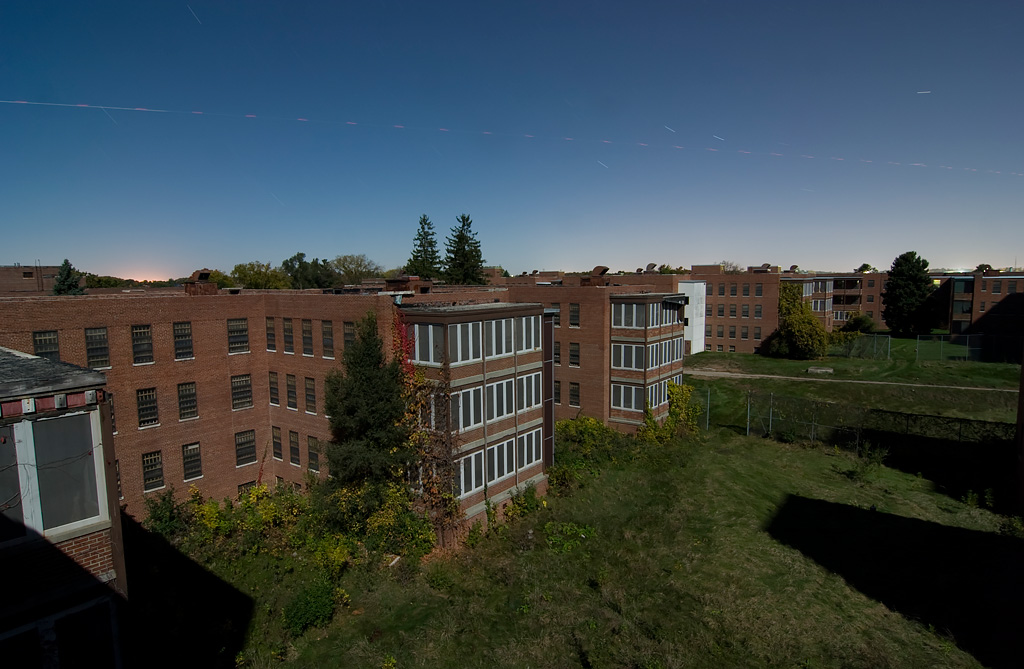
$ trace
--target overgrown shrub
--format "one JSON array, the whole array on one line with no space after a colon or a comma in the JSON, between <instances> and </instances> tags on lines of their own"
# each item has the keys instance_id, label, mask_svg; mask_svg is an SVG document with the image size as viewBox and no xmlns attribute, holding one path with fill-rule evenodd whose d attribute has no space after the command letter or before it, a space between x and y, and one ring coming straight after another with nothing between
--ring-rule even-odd
<instances>
[{"instance_id":1,"label":"overgrown shrub","mask_svg":"<svg viewBox=\"0 0 1024 669\"><path fill-rule=\"evenodd\" d=\"M541 501L538 496L533 481L526 483L522 490L514 490L511 494L510 499L504 509L504 517L507 522L513 522L534 511L538 510L542 505Z\"/></svg>"},{"instance_id":2,"label":"overgrown shrub","mask_svg":"<svg viewBox=\"0 0 1024 669\"><path fill-rule=\"evenodd\" d=\"M325 577L318 579L300 590L291 601L286 604L283 610L283 622L286 629L294 636L299 636L310 627L326 625L333 617L336 604L336 590L330 580Z\"/></svg>"},{"instance_id":3,"label":"overgrown shrub","mask_svg":"<svg viewBox=\"0 0 1024 669\"><path fill-rule=\"evenodd\" d=\"M594 535L595 529L586 525L579 525L573 522L552 522L545 523L544 528L547 544L550 550L555 553L567 553L581 546L583 542Z\"/></svg>"},{"instance_id":4,"label":"overgrown shrub","mask_svg":"<svg viewBox=\"0 0 1024 669\"><path fill-rule=\"evenodd\" d=\"M182 504L175 502L173 488L170 488L161 493L144 497L144 503L147 515L143 525L148 529L159 534L173 543L177 542L187 529L188 525Z\"/></svg>"}]
</instances>

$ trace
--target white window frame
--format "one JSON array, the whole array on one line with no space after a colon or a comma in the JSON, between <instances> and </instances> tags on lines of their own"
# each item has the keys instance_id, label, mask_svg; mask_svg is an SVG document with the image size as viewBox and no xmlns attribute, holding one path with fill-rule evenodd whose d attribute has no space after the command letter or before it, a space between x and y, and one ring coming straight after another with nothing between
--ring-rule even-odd
<instances>
[{"instance_id":1,"label":"white window frame","mask_svg":"<svg viewBox=\"0 0 1024 669\"><path fill-rule=\"evenodd\" d=\"M515 414L514 379L510 378L486 385L486 422L492 422ZM501 401L497 401L500 393Z\"/></svg>"},{"instance_id":2,"label":"white window frame","mask_svg":"<svg viewBox=\"0 0 1024 669\"><path fill-rule=\"evenodd\" d=\"M484 321L484 353L487 358L496 358L505 357L513 354L515 349L514 322L512 318Z\"/></svg>"},{"instance_id":3,"label":"white window frame","mask_svg":"<svg viewBox=\"0 0 1024 669\"><path fill-rule=\"evenodd\" d=\"M541 386L542 372L534 373L517 377L516 410L520 413L531 410L542 405L543 401Z\"/></svg>"},{"instance_id":4,"label":"white window frame","mask_svg":"<svg viewBox=\"0 0 1024 669\"><path fill-rule=\"evenodd\" d=\"M529 432L519 435L516 440L516 451L518 471L522 471L542 460L543 455L542 451L543 441L542 429L538 428Z\"/></svg>"},{"instance_id":5,"label":"white window frame","mask_svg":"<svg viewBox=\"0 0 1024 669\"><path fill-rule=\"evenodd\" d=\"M642 386L612 383L611 386L611 407L615 409L640 412L644 411L644 390ZM630 400L626 401L628 395Z\"/></svg>"},{"instance_id":6,"label":"white window frame","mask_svg":"<svg viewBox=\"0 0 1024 669\"><path fill-rule=\"evenodd\" d=\"M104 466L104 452L99 410L66 413L55 417L21 421L12 425L15 444L16 458L19 471L19 484L23 516L22 522L26 528L46 537L50 537L69 534L110 520L106 490L106 482ZM96 515L44 530L41 505L41 493L36 472L36 459L34 435L34 424L50 420L56 420L82 414L90 416L90 430L92 442L92 457L94 466L98 511ZM16 538L9 541L17 541L22 538Z\"/></svg>"},{"instance_id":7,"label":"white window frame","mask_svg":"<svg viewBox=\"0 0 1024 669\"><path fill-rule=\"evenodd\" d=\"M456 496L460 499L467 497L485 488L486 474L484 467L484 451L478 451L455 461L456 475L455 487ZM468 489L466 485L467 481L471 485ZM475 480L479 480L479 484L475 484Z\"/></svg>"},{"instance_id":8,"label":"white window frame","mask_svg":"<svg viewBox=\"0 0 1024 669\"><path fill-rule=\"evenodd\" d=\"M444 332L443 325L434 323L418 323L413 325L413 342L412 361L424 365L441 365L443 361L444 349L443 336ZM430 355L430 359L424 359L420 357L420 344L424 337L426 339L427 349Z\"/></svg>"},{"instance_id":9,"label":"white window frame","mask_svg":"<svg viewBox=\"0 0 1024 669\"><path fill-rule=\"evenodd\" d=\"M487 485L489 486L513 476L516 472L515 453L516 439L511 439L491 446L486 449L485 462L485 470Z\"/></svg>"},{"instance_id":10,"label":"white window frame","mask_svg":"<svg viewBox=\"0 0 1024 669\"><path fill-rule=\"evenodd\" d=\"M515 341L516 353L523 353L542 349L541 337L541 316L523 316L515 319L516 324Z\"/></svg>"},{"instance_id":11,"label":"white window frame","mask_svg":"<svg viewBox=\"0 0 1024 669\"><path fill-rule=\"evenodd\" d=\"M483 425L484 421L483 398L483 386L476 386L452 393L452 405L450 414L455 424L452 428L459 432L477 428ZM469 423L464 422L467 405L469 416Z\"/></svg>"},{"instance_id":12,"label":"white window frame","mask_svg":"<svg viewBox=\"0 0 1024 669\"><path fill-rule=\"evenodd\" d=\"M480 321L464 323L452 323L448 327L450 364L458 364L482 361L482 325Z\"/></svg>"},{"instance_id":13,"label":"white window frame","mask_svg":"<svg viewBox=\"0 0 1024 669\"><path fill-rule=\"evenodd\" d=\"M645 329L644 319L645 313L644 304L632 303L612 303L612 328L635 329Z\"/></svg>"},{"instance_id":14,"label":"white window frame","mask_svg":"<svg viewBox=\"0 0 1024 669\"><path fill-rule=\"evenodd\" d=\"M612 359L611 366L615 369L645 370L645 345L624 344L612 343ZM627 357L630 361L627 365Z\"/></svg>"}]
</instances>

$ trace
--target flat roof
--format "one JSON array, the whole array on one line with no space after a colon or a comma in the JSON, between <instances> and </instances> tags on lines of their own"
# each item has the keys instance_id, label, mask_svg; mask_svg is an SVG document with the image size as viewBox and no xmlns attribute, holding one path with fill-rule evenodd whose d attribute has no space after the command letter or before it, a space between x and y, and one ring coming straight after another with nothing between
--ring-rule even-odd
<instances>
[{"instance_id":1,"label":"flat roof","mask_svg":"<svg viewBox=\"0 0 1024 669\"><path fill-rule=\"evenodd\" d=\"M402 311L412 314L453 314L498 311L519 311L531 307L540 308L543 304L534 302L490 302L473 304L451 305L431 303L421 304L404 304L400 306Z\"/></svg>"},{"instance_id":2,"label":"flat roof","mask_svg":"<svg viewBox=\"0 0 1024 669\"><path fill-rule=\"evenodd\" d=\"M63 362L57 362L0 346L0 399L5 401L41 395L100 387L106 384L105 374Z\"/></svg>"}]
</instances>

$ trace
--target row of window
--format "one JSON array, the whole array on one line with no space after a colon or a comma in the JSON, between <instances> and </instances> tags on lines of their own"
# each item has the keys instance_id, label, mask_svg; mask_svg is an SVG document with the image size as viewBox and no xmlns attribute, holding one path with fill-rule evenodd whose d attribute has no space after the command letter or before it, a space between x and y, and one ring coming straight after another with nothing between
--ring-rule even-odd
<instances>
[{"instance_id":1,"label":"row of window","mask_svg":"<svg viewBox=\"0 0 1024 669\"><path fill-rule=\"evenodd\" d=\"M580 317L581 313L580 304L576 303L569 303L569 327L580 327ZM553 319L553 327L561 327L561 321L560 317L561 311L561 303L552 303L550 305L554 312Z\"/></svg>"},{"instance_id":2,"label":"row of window","mask_svg":"<svg viewBox=\"0 0 1024 669\"><path fill-rule=\"evenodd\" d=\"M611 304L612 312L612 327L642 329L646 327L657 327L671 325L682 324L684 320L682 309L677 305L664 306L661 302L648 304L624 303L615 303Z\"/></svg>"},{"instance_id":3,"label":"row of window","mask_svg":"<svg viewBox=\"0 0 1024 669\"><path fill-rule=\"evenodd\" d=\"M143 491L148 492L165 487L163 451L158 450L142 454ZM200 442L181 445L181 460L184 483L199 479L203 477L202 454ZM255 430L246 430L235 434L236 468L257 462ZM307 436L307 468L313 472L319 472L321 447L318 438L311 436ZM299 433L289 430L289 460L292 465L300 466ZM283 460L283 446L281 440L281 429L275 425L272 429L273 437L273 457L278 460Z\"/></svg>"},{"instance_id":4,"label":"row of window","mask_svg":"<svg viewBox=\"0 0 1024 669\"><path fill-rule=\"evenodd\" d=\"M484 356L490 358L541 350L541 316L525 316L479 322L452 324L448 326L448 361L452 364L482 360ZM412 341L412 360L424 364L441 364L444 360L444 326L439 324L414 324L411 329Z\"/></svg>"},{"instance_id":5,"label":"row of window","mask_svg":"<svg viewBox=\"0 0 1024 669\"><path fill-rule=\"evenodd\" d=\"M763 283L754 283L754 297L763 297ZM729 296L734 297L738 295L737 291L738 283L728 283ZM742 297L750 297L751 283L742 283ZM717 294L720 296L726 296L726 283L721 282L717 284ZM710 296L714 294L715 284L709 281L706 285L706 295Z\"/></svg>"},{"instance_id":6,"label":"row of window","mask_svg":"<svg viewBox=\"0 0 1024 669\"><path fill-rule=\"evenodd\" d=\"M455 470L454 492L457 497L463 498L494 484L528 468L542 459L542 430L539 428L469 455L456 461Z\"/></svg>"},{"instance_id":7,"label":"row of window","mask_svg":"<svg viewBox=\"0 0 1024 669\"><path fill-rule=\"evenodd\" d=\"M542 405L543 400L541 383L542 372L515 377L488 384L483 387L479 386L452 393L450 409L452 428L462 431L477 428L485 422L496 421L519 412L529 411Z\"/></svg>"},{"instance_id":8,"label":"row of window","mask_svg":"<svg viewBox=\"0 0 1024 669\"><path fill-rule=\"evenodd\" d=\"M852 316L859 312L853 311L833 311L833 319L837 321L844 321L849 320ZM873 318L873 311L867 311L866 314L869 318ZM981 310L984 311L984 304L983 302Z\"/></svg>"},{"instance_id":9,"label":"row of window","mask_svg":"<svg viewBox=\"0 0 1024 669\"><path fill-rule=\"evenodd\" d=\"M84 328L86 356L86 366L101 369L111 367L107 327ZM151 364L155 361L152 326L149 324L130 325L133 365ZM192 325L190 321L173 322L172 329L174 360L192 359L194 355ZM58 330L33 331L34 354L52 360L60 360ZM243 353L249 351L247 319L227 319L227 337L229 353Z\"/></svg>"},{"instance_id":10,"label":"row of window","mask_svg":"<svg viewBox=\"0 0 1024 669\"><path fill-rule=\"evenodd\" d=\"M647 386L627 384L611 384L611 408L633 411L644 411L645 403L653 409L660 407L668 402L668 378L651 384ZM670 380L679 386L683 383L683 375L679 374Z\"/></svg>"},{"instance_id":11,"label":"row of window","mask_svg":"<svg viewBox=\"0 0 1024 669\"><path fill-rule=\"evenodd\" d=\"M326 359L333 359L335 355L333 320L320 320L320 336L322 357ZM301 352L303 356L314 357L314 328L312 319L299 319ZM292 355L295 351L295 343L294 320L290 318L281 318L281 325L283 352ZM277 329L275 317L266 317L266 351L277 352ZM355 342L355 322L345 321L343 325L343 342L346 347Z\"/></svg>"},{"instance_id":12,"label":"row of window","mask_svg":"<svg viewBox=\"0 0 1024 669\"><path fill-rule=\"evenodd\" d=\"M833 307L833 301L831 297L823 300L819 299L815 299L811 301L812 311L819 312L825 312L832 311Z\"/></svg>"},{"instance_id":13,"label":"row of window","mask_svg":"<svg viewBox=\"0 0 1024 669\"><path fill-rule=\"evenodd\" d=\"M725 338L725 331L724 326L720 325L717 326L705 325L705 336L709 338L714 336L718 338ZM740 326L740 338L745 340L749 338L750 332L748 326ZM761 340L761 327L753 327L753 340ZM729 326L729 339L736 339L737 331L737 326ZM712 334L712 328L715 328L715 335Z\"/></svg>"},{"instance_id":14,"label":"row of window","mask_svg":"<svg viewBox=\"0 0 1024 669\"><path fill-rule=\"evenodd\" d=\"M637 370L652 369L668 364L682 361L684 357L685 341L683 337L679 337L648 345L636 344L612 344L612 368Z\"/></svg>"},{"instance_id":15,"label":"row of window","mask_svg":"<svg viewBox=\"0 0 1024 669\"><path fill-rule=\"evenodd\" d=\"M750 305L742 303L739 307L740 318L750 318ZM725 317L726 313L726 303L717 303L717 317ZM762 319L762 305L756 303L753 310L755 319ZM714 316L715 307L712 303L707 303L705 311L705 316L710 317ZM730 304L728 307L730 318L737 318L737 304Z\"/></svg>"},{"instance_id":16,"label":"row of window","mask_svg":"<svg viewBox=\"0 0 1024 669\"><path fill-rule=\"evenodd\" d=\"M304 407L307 414L317 414L316 387L316 380L311 377L304 377ZM286 396L286 408L298 411L297 388L297 376L290 374L285 374ZM274 406L280 406L279 373L272 371L269 374L269 388L270 404Z\"/></svg>"},{"instance_id":17,"label":"row of window","mask_svg":"<svg viewBox=\"0 0 1024 669\"><path fill-rule=\"evenodd\" d=\"M990 292L993 294L1002 294L1002 279L983 279L981 283L981 290L985 292ZM1006 280L1008 294L1015 294L1017 291L1017 280ZM991 282L991 290L989 290L989 285Z\"/></svg>"}]
</instances>

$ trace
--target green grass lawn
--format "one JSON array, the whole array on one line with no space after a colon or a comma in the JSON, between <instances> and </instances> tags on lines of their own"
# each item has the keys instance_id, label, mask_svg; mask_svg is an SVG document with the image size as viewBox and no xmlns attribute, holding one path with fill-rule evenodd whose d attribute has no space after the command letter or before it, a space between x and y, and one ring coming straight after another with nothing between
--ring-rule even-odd
<instances>
[{"instance_id":1,"label":"green grass lawn","mask_svg":"<svg viewBox=\"0 0 1024 669\"><path fill-rule=\"evenodd\" d=\"M1000 517L936 493L929 481L882 467L866 468L847 453L780 444L720 430L695 442L648 448L638 459L622 455L567 498L552 497L545 508L485 538L477 547L434 558L424 565L399 565L384 572L359 567L342 578L353 602L326 628L312 631L294 643L291 665L305 667L716 667L733 666L868 667L979 666L976 655L993 662L992 652L1009 649L980 640L982 625L999 627L1003 612L985 598L1020 586L1005 580L1006 551L1019 550L1020 541L994 535ZM574 551L555 553L547 547L545 527L550 523L576 523L586 535ZM966 572L982 579L961 584Z\"/></svg>"}]
</instances>

